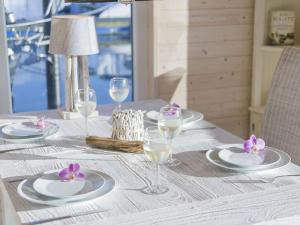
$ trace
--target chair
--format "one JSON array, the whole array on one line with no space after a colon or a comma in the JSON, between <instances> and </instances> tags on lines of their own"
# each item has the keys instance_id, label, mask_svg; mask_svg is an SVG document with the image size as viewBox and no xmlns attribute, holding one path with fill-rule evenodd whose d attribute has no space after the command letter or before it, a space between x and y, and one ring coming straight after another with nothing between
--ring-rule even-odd
<instances>
[{"instance_id":1,"label":"chair","mask_svg":"<svg viewBox=\"0 0 300 225\"><path fill-rule=\"evenodd\" d=\"M0 225L21 225L21 223L10 199L2 180L0 176Z\"/></svg>"},{"instance_id":2,"label":"chair","mask_svg":"<svg viewBox=\"0 0 300 225\"><path fill-rule=\"evenodd\" d=\"M273 147L280 149L288 153L291 157L293 162L300 165L300 48L292 47L286 47L283 51L276 69L273 78L269 94L263 119L262 130L262 136L265 140L267 145Z\"/></svg>"}]
</instances>

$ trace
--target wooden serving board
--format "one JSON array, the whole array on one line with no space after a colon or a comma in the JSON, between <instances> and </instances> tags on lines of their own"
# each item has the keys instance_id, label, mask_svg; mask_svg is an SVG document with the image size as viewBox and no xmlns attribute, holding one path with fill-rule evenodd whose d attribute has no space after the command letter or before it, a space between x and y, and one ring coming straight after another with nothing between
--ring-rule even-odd
<instances>
[{"instance_id":1,"label":"wooden serving board","mask_svg":"<svg viewBox=\"0 0 300 225\"><path fill-rule=\"evenodd\" d=\"M131 153L142 153L143 151L143 142L139 141L123 141L110 138L101 137L95 136L90 136L86 138L86 143L89 145L93 147L98 148L109 150L119 151Z\"/></svg>"}]
</instances>

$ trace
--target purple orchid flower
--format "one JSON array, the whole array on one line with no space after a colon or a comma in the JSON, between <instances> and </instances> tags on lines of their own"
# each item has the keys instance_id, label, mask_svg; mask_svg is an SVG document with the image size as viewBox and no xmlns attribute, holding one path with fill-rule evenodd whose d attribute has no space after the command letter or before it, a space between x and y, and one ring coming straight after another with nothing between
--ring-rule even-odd
<instances>
[{"instance_id":1,"label":"purple orchid flower","mask_svg":"<svg viewBox=\"0 0 300 225\"><path fill-rule=\"evenodd\" d=\"M164 114L166 116L172 116L176 115L176 113L180 107L178 104L174 103L171 104L167 106L169 107L168 111L165 111Z\"/></svg>"},{"instance_id":2,"label":"purple orchid flower","mask_svg":"<svg viewBox=\"0 0 300 225\"><path fill-rule=\"evenodd\" d=\"M58 175L59 175L60 180L63 181L81 180L84 180L86 178L86 174L80 171L80 165L77 163L70 163L68 167L61 170Z\"/></svg>"},{"instance_id":3,"label":"purple orchid flower","mask_svg":"<svg viewBox=\"0 0 300 225\"><path fill-rule=\"evenodd\" d=\"M245 141L243 146L244 148L244 152L249 153L254 153L258 154L259 152L264 150L265 146L265 141L262 139L258 138L254 135L251 135L249 139Z\"/></svg>"},{"instance_id":4,"label":"purple orchid flower","mask_svg":"<svg viewBox=\"0 0 300 225\"><path fill-rule=\"evenodd\" d=\"M46 124L45 119L47 119L43 116L44 117L40 117L37 122L36 126L40 129L42 129L46 128Z\"/></svg>"}]
</instances>

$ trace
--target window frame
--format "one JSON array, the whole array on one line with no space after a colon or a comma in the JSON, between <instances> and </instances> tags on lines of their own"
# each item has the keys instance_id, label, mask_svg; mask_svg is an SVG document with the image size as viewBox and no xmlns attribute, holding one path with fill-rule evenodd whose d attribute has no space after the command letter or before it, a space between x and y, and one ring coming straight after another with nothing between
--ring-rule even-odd
<instances>
[{"instance_id":1,"label":"window frame","mask_svg":"<svg viewBox=\"0 0 300 225\"><path fill-rule=\"evenodd\" d=\"M4 4L4 0L0 0L0 56L2 60L0 60L0 103L1 101L0 108L0 114L11 114L12 112L12 100L11 85L9 69L7 42L6 31L5 11Z\"/></svg>"},{"instance_id":2,"label":"window frame","mask_svg":"<svg viewBox=\"0 0 300 225\"><path fill-rule=\"evenodd\" d=\"M132 7L132 16L133 38L133 61L134 95L134 101L144 100L154 98L154 70L153 51L154 47L153 28L153 2L135 2Z\"/></svg>"},{"instance_id":3,"label":"window frame","mask_svg":"<svg viewBox=\"0 0 300 225\"><path fill-rule=\"evenodd\" d=\"M152 8L153 6L151 2L135 2L132 7L132 37L133 73L133 97L134 101L144 100L152 98L154 97L153 90L154 85L153 72L153 47L152 12ZM0 61L0 102L1 100L0 109L0 114L8 114L12 113L12 98L9 68L9 64L7 54L7 47L6 26L5 17L4 0L0 0L0 56L3 60Z\"/></svg>"}]
</instances>

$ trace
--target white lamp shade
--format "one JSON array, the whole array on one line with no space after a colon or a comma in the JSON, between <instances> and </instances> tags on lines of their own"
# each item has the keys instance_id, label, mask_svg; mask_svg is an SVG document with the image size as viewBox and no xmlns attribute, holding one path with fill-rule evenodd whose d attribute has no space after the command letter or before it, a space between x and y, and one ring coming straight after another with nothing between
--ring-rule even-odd
<instances>
[{"instance_id":1,"label":"white lamp shade","mask_svg":"<svg viewBox=\"0 0 300 225\"><path fill-rule=\"evenodd\" d=\"M98 43L95 25L95 21L93 16L75 15L65 15L61 16L52 16L50 41L49 52L53 54L60 54L70 56L79 56L96 54L99 52Z\"/></svg>"}]
</instances>

